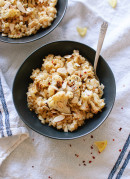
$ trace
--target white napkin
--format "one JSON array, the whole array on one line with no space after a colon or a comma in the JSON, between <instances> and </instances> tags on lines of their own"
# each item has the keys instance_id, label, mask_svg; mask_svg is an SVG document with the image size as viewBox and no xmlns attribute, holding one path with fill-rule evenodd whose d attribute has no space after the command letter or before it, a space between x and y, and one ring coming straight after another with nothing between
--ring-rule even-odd
<instances>
[{"instance_id":1,"label":"white napkin","mask_svg":"<svg viewBox=\"0 0 130 179\"><path fill-rule=\"evenodd\" d=\"M5 160L8 155L23 141L27 138L28 138L28 132L26 128L25 128L20 120L13 104L11 92L7 85L0 69L0 165L2 164L3 160Z\"/></svg>"},{"instance_id":2,"label":"white napkin","mask_svg":"<svg viewBox=\"0 0 130 179\"><path fill-rule=\"evenodd\" d=\"M117 91L115 104L111 113L107 119L99 128L88 135L78 139L67 141L55 140L40 135L30 129L30 137L18 146L3 163L0 168L0 179L44 179L48 178L57 179L102 179L113 178L120 179L118 178L128 179L130 175L129 152L129 130L130 122L129 118L130 114L130 37L130 25L129 21L130 17L130 4L129 0L119 0L116 9L110 7L107 0L69 0L69 5L65 16L63 20L55 30L45 37L41 39L31 43L15 45L0 42L0 64L8 85L11 87L13 79L20 65L27 56L33 51L46 43L57 40L75 40L86 44L96 49L100 26L104 20L108 21L109 25L102 51L102 56L104 57L114 73L116 80ZM99 154L97 148L92 144L99 140L107 140L108 144L105 150ZM87 35L83 38L80 37L76 29L77 26L86 27L88 28ZM84 160L86 165L82 164ZM90 164L89 161L93 161Z\"/></svg>"}]
</instances>

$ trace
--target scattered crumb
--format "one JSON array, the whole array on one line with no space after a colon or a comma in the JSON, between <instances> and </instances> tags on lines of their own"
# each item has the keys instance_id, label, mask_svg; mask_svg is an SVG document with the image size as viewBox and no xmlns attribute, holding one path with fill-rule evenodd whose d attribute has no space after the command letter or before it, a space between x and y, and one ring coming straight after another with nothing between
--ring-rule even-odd
<instances>
[{"instance_id":1,"label":"scattered crumb","mask_svg":"<svg viewBox=\"0 0 130 179\"><path fill-rule=\"evenodd\" d=\"M34 168L34 166L31 167Z\"/></svg>"},{"instance_id":2,"label":"scattered crumb","mask_svg":"<svg viewBox=\"0 0 130 179\"><path fill-rule=\"evenodd\" d=\"M119 128L119 131L123 130L121 129L123 128Z\"/></svg>"},{"instance_id":3,"label":"scattered crumb","mask_svg":"<svg viewBox=\"0 0 130 179\"><path fill-rule=\"evenodd\" d=\"M84 163L85 163L85 160L81 161Z\"/></svg>"},{"instance_id":4,"label":"scattered crumb","mask_svg":"<svg viewBox=\"0 0 130 179\"><path fill-rule=\"evenodd\" d=\"M92 152L91 153L92 155Z\"/></svg>"},{"instance_id":5,"label":"scattered crumb","mask_svg":"<svg viewBox=\"0 0 130 179\"><path fill-rule=\"evenodd\" d=\"M82 140L85 141L85 139Z\"/></svg>"},{"instance_id":6,"label":"scattered crumb","mask_svg":"<svg viewBox=\"0 0 130 179\"><path fill-rule=\"evenodd\" d=\"M91 135L91 138L93 138L93 135Z\"/></svg>"},{"instance_id":7,"label":"scattered crumb","mask_svg":"<svg viewBox=\"0 0 130 179\"><path fill-rule=\"evenodd\" d=\"M34 138L31 140L34 141Z\"/></svg>"},{"instance_id":8,"label":"scattered crumb","mask_svg":"<svg viewBox=\"0 0 130 179\"><path fill-rule=\"evenodd\" d=\"M70 147L73 145L69 144Z\"/></svg>"},{"instance_id":9,"label":"scattered crumb","mask_svg":"<svg viewBox=\"0 0 130 179\"><path fill-rule=\"evenodd\" d=\"M117 0L108 0L109 4L112 8L115 8L117 5Z\"/></svg>"},{"instance_id":10,"label":"scattered crumb","mask_svg":"<svg viewBox=\"0 0 130 179\"><path fill-rule=\"evenodd\" d=\"M86 166L85 162L83 165Z\"/></svg>"},{"instance_id":11,"label":"scattered crumb","mask_svg":"<svg viewBox=\"0 0 130 179\"><path fill-rule=\"evenodd\" d=\"M123 107L120 108L123 109Z\"/></svg>"},{"instance_id":12,"label":"scattered crumb","mask_svg":"<svg viewBox=\"0 0 130 179\"><path fill-rule=\"evenodd\" d=\"M98 151L99 154L102 152Z\"/></svg>"},{"instance_id":13,"label":"scattered crumb","mask_svg":"<svg viewBox=\"0 0 130 179\"><path fill-rule=\"evenodd\" d=\"M125 85L122 86L125 87Z\"/></svg>"},{"instance_id":14,"label":"scattered crumb","mask_svg":"<svg viewBox=\"0 0 130 179\"><path fill-rule=\"evenodd\" d=\"M81 166L81 164L78 165Z\"/></svg>"}]
</instances>

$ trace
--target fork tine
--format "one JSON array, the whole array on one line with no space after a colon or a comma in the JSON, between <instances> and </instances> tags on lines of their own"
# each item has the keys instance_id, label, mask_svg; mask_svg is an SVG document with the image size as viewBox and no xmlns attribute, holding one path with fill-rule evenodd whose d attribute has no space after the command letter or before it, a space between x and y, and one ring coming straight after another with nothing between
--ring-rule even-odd
<instances>
[{"instance_id":1,"label":"fork tine","mask_svg":"<svg viewBox=\"0 0 130 179\"><path fill-rule=\"evenodd\" d=\"M103 28L107 28L108 27L108 23L107 22L103 22L102 27Z\"/></svg>"}]
</instances>

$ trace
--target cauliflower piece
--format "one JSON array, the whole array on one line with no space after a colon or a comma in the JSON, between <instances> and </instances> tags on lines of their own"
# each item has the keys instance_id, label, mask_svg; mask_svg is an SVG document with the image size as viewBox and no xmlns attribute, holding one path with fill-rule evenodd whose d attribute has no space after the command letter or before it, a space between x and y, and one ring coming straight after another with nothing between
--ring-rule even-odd
<instances>
[{"instance_id":1,"label":"cauliflower piece","mask_svg":"<svg viewBox=\"0 0 130 179\"><path fill-rule=\"evenodd\" d=\"M69 74L73 74L74 70L72 62L71 61L67 63L67 71Z\"/></svg>"},{"instance_id":2,"label":"cauliflower piece","mask_svg":"<svg viewBox=\"0 0 130 179\"><path fill-rule=\"evenodd\" d=\"M20 11L16 9L9 9L7 10L1 11L1 17L4 19L8 18L12 18L16 16L17 18L20 14Z\"/></svg>"},{"instance_id":3,"label":"cauliflower piece","mask_svg":"<svg viewBox=\"0 0 130 179\"><path fill-rule=\"evenodd\" d=\"M60 75L66 76L67 71L66 68L58 68L57 71Z\"/></svg>"},{"instance_id":4,"label":"cauliflower piece","mask_svg":"<svg viewBox=\"0 0 130 179\"><path fill-rule=\"evenodd\" d=\"M53 88L55 87L50 85L48 89L48 91L49 97L53 96L55 94L55 90L57 89Z\"/></svg>"},{"instance_id":5,"label":"cauliflower piece","mask_svg":"<svg viewBox=\"0 0 130 179\"><path fill-rule=\"evenodd\" d=\"M74 85L76 86L74 87L78 87L77 88L81 86L82 85L81 80L81 78L77 75L71 75L73 76L69 76L67 79L67 83L70 87Z\"/></svg>"},{"instance_id":6,"label":"cauliflower piece","mask_svg":"<svg viewBox=\"0 0 130 179\"><path fill-rule=\"evenodd\" d=\"M48 74L45 72L40 72L35 79L35 84L36 82L37 87L41 89L49 86L50 81L49 74ZM35 72L34 71L34 73L35 73Z\"/></svg>"},{"instance_id":7,"label":"cauliflower piece","mask_svg":"<svg viewBox=\"0 0 130 179\"><path fill-rule=\"evenodd\" d=\"M52 84L58 87L58 88L62 87L62 84L63 80L61 76L55 73L54 73L52 77Z\"/></svg>"},{"instance_id":8,"label":"cauliflower piece","mask_svg":"<svg viewBox=\"0 0 130 179\"><path fill-rule=\"evenodd\" d=\"M58 92L54 95L48 99L48 105L51 109L55 109L63 113L69 113L70 114L71 113L70 109L67 105L68 99L68 97L64 91L59 91L61 92Z\"/></svg>"},{"instance_id":9,"label":"cauliflower piece","mask_svg":"<svg viewBox=\"0 0 130 179\"><path fill-rule=\"evenodd\" d=\"M84 92L83 91L81 95L82 105L80 106L80 110L82 110L88 112L90 110L89 105L89 99L91 99L92 95L92 91L86 90Z\"/></svg>"},{"instance_id":10,"label":"cauliflower piece","mask_svg":"<svg viewBox=\"0 0 130 179\"><path fill-rule=\"evenodd\" d=\"M73 98L73 92L69 91L67 91L66 95L67 95L69 99Z\"/></svg>"},{"instance_id":11,"label":"cauliflower piece","mask_svg":"<svg viewBox=\"0 0 130 179\"><path fill-rule=\"evenodd\" d=\"M67 85L67 82L65 82L62 84L62 88L65 89L66 89Z\"/></svg>"},{"instance_id":12,"label":"cauliflower piece","mask_svg":"<svg viewBox=\"0 0 130 179\"><path fill-rule=\"evenodd\" d=\"M49 61L45 61L43 65L43 67L49 74L50 72L54 67L54 65Z\"/></svg>"}]
</instances>

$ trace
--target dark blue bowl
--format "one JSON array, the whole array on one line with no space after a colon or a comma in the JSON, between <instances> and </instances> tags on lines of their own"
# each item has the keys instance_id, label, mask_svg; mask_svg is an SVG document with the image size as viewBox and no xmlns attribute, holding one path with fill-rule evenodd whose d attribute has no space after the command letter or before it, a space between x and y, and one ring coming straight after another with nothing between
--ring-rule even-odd
<instances>
[{"instance_id":1,"label":"dark blue bowl","mask_svg":"<svg viewBox=\"0 0 130 179\"><path fill-rule=\"evenodd\" d=\"M88 46L77 42L69 41L56 41L58 42L53 42L45 45L33 52L24 62L21 66L16 75L13 86L13 98L16 109L19 115L25 124L27 124L30 128L39 133L45 136L46 136L57 139L72 139L80 137L90 133L91 132L100 126L106 119L110 113L113 107L115 99L116 93L116 86L114 76L110 68L104 59L100 56L100 57L97 70L97 76L99 77L101 84L102 82L105 86L103 99L104 97L106 105L102 112L97 114L91 119L86 121L84 125L73 132L69 132L65 133L47 125L47 124L43 125L38 119L36 114L28 109L27 102L27 96L26 94L28 89L29 83L31 83L32 82L30 78L31 72L32 74L32 69L40 68L43 62L42 59L49 54L59 55L63 56L68 54L72 54L73 50L79 50L79 51L82 56L87 58L91 63L93 65L95 54L95 50L94 50Z\"/></svg>"},{"instance_id":2,"label":"dark blue bowl","mask_svg":"<svg viewBox=\"0 0 130 179\"><path fill-rule=\"evenodd\" d=\"M35 34L30 36L26 36L18 39L13 39L6 36L7 37L2 37L1 33L2 34L1 32L0 35L0 41L6 42L9 43L26 43L34 41L39 39L45 36L55 29L61 21L63 18L65 14L67 8L68 2L68 0L58 0L58 2L56 6L57 11L57 15L56 19L52 22L51 26L49 26L49 27L45 29L41 29Z\"/></svg>"}]
</instances>

